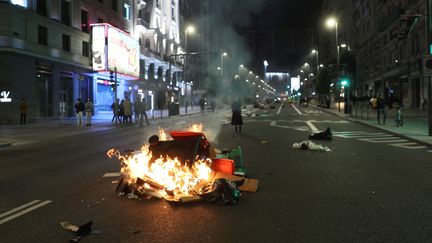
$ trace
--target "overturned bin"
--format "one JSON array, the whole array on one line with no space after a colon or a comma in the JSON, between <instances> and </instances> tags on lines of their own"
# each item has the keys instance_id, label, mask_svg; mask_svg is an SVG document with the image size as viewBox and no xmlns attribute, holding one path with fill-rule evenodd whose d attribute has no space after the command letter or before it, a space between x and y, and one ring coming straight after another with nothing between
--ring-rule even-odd
<instances>
[{"instance_id":1,"label":"overturned bin","mask_svg":"<svg viewBox=\"0 0 432 243\"><path fill-rule=\"evenodd\" d=\"M116 189L118 195L125 195L131 198L163 198L168 201L185 203L199 201L204 201L227 204L236 204L239 199L241 191L256 192L258 184L258 180L235 175L235 162L211 145L202 131L175 131L170 133L172 139L159 140L159 137L167 137L161 129L159 136L155 135L149 138L149 144L144 145L141 150L122 154L118 150L112 149L106 153L110 158L115 157L121 161L121 169L122 177Z\"/></svg>"}]
</instances>

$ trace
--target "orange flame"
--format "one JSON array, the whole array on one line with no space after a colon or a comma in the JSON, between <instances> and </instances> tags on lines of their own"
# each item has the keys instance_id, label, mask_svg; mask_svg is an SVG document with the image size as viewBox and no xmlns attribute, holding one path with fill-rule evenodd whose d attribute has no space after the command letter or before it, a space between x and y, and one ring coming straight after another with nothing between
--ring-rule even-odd
<instances>
[{"instance_id":1,"label":"orange flame","mask_svg":"<svg viewBox=\"0 0 432 243\"><path fill-rule=\"evenodd\" d=\"M131 178L131 182L136 182L137 178L140 178L145 180L154 182L164 188L162 189L155 189L162 195L166 195L166 191L172 192L174 196L179 195L193 195L193 190L200 182L209 180L212 171L210 167L211 161L210 159L202 160L198 160L191 166L181 163L177 158L161 157L151 162L152 156L148 145L144 145L141 149L141 151L128 155L123 155L117 150L111 149L107 152L107 156L111 158L114 157L118 158L122 163L121 172L126 173Z\"/></svg>"},{"instance_id":2,"label":"orange flame","mask_svg":"<svg viewBox=\"0 0 432 243\"><path fill-rule=\"evenodd\" d=\"M188 129L188 131L193 132L202 132L203 130L203 126L200 122L199 124L192 124Z\"/></svg>"}]
</instances>

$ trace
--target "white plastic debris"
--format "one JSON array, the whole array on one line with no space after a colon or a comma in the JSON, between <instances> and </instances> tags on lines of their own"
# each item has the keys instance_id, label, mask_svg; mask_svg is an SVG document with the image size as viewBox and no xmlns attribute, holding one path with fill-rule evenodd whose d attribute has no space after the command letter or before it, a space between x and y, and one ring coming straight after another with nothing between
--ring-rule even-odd
<instances>
[{"instance_id":1,"label":"white plastic debris","mask_svg":"<svg viewBox=\"0 0 432 243\"><path fill-rule=\"evenodd\" d=\"M321 144L316 144L311 141L303 141L299 143L294 143L292 147L292 148L297 149L305 150L318 151L327 152L332 151L331 149L326 146L320 145Z\"/></svg>"}]
</instances>

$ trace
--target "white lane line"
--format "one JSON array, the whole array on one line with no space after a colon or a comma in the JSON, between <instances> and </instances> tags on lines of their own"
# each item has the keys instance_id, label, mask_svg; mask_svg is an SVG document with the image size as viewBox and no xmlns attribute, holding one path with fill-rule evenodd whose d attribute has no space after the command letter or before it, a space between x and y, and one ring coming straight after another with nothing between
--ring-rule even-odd
<instances>
[{"instance_id":1,"label":"white lane line","mask_svg":"<svg viewBox=\"0 0 432 243\"><path fill-rule=\"evenodd\" d=\"M11 216L4 218L0 220L0 225L14 219L32 211L36 209L44 206L52 202L51 200L46 200L28 208L11 215ZM39 200L34 200L37 201L41 201ZM15 210L17 209L12 209Z\"/></svg>"},{"instance_id":2,"label":"white lane line","mask_svg":"<svg viewBox=\"0 0 432 243\"><path fill-rule=\"evenodd\" d=\"M284 104L281 104L276 114L279 115L281 112L283 105Z\"/></svg>"},{"instance_id":3,"label":"white lane line","mask_svg":"<svg viewBox=\"0 0 432 243\"><path fill-rule=\"evenodd\" d=\"M270 126L275 126L276 125L276 121L271 121Z\"/></svg>"},{"instance_id":4,"label":"white lane line","mask_svg":"<svg viewBox=\"0 0 432 243\"><path fill-rule=\"evenodd\" d=\"M428 150L427 152L432 153L432 150Z\"/></svg>"},{"instance_id":5,"label":"white lane line","mask_svg":"<svg viewBox=\"0 0 432 243\"><path fill-rule=\"evenodd\" d=\"M184 124L187 122L185 121L178 121L180 122L176 122L175 125L179 125Z\"/></svg>"},{"instance_id":6,"label":"white lane line","mask_svg":"<svg viewBox=\"0 0 432 243\"><path fill-rule=\"evenodd\" d=\"M314 126L311 121L307 121L305 122L311 130L311 131L316 132L320 131L317 129L318 128Z\"/></svg>"},{"instance_id":7,"label":"white lane line","mask_svg":"<svg viewBox=\"0 0 432 243\"><path fill-rule=\"evenodd\" d=\"M0 218L2 218L6 216L16 212L27 207L36 203L40 202L42 200L35 200L30 202L26 204L25 204L13 209L6 212L2 214L0 214Z\"/></svg>"},{"instance_id":8,"label":"white lane line","mask_svg":"<svg viewBox=\"0 0 432 243\"><path fill-rule=\"evenodd\" d=\"M101 177L118 177L122 174L119 172L115 172L111 173L106 173Z\"/></svg>"},{"instance_id":9,"label":"white lane line","mask_svg":"<svg viewBox=\"0 0 432 243\"><path fill-rule=\"evenodd\" d=\"M296 110L296 111L298 114L303 115L303 113L294 105L291 106Z\"/></svg>"},{"instance_id":10,"label":"white lane line","mask_svg":"<svg viewBox=\"0 0 432 243\"><path fill-rule=\"evenodd\" d=\"M416 143L412 142L410 143L406 143L392 144L388 144L392 146L399 147L409 149L423 149L428 147L426 146L421 146L423 145L415 146L412 145L419 145Z\"/></svg>"}]
</instances>

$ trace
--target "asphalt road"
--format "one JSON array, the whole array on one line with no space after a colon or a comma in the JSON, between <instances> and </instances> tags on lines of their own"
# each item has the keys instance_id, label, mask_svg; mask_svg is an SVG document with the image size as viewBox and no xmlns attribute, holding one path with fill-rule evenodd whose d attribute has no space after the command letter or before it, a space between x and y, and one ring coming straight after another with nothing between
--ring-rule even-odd
<instances>
[{"instance_id":1,"label":"asphalt road","mask_svg":"<svg viewBox=\"0 0 432 243\"><path fill-rule=\"evenodd\" d=\"M102 230L102 234L85 237L81 242L430 242L432 238L432 184L430 177L432 170L432 161L427 147L376 129L348 121L312 108L296 108L287 106L278 108L259 110L251 116L244 118L243 134L234 137L234 130L229 123L229 112L221 111L203 116L198 114L192 116L170 119L159 124L141 128L124 126L112 129L102 129L89 133L72 133L63 137L49 136L44 140L0 149L0 242L67 242L74 235L60 227L59 222L66 221L79 225L92 220L94 229ZM106 157L105 153L109 148L128 149L138 149L160 126L169 131L183 128L194 122L203 122L207 136L215 147L224 148L242 146L249 177L260 179L259 190L255 193L244 193L236 206L220 205L202 202L184 205L172 204L160 199L132 200L117 196L114 192L118 178L103 178L104 173L119 171L120 166L118 161ZM305 141L312 130L323 130L329 126L335 135L333 141L315 141L330 148L333 152L318 152L291 149L292 143ZM35 208L27 213L16 216L22 210L10 211L30 202ZM2 223L11 215L15 217Z\"/></svg>"}]
</instances>

